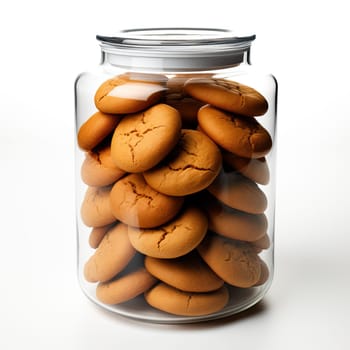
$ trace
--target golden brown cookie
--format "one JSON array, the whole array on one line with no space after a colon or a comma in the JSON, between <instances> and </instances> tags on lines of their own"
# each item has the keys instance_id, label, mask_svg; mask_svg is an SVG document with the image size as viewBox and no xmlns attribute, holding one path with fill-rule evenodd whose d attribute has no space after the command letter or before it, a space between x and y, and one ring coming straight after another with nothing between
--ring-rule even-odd
<instances>
[{"instance_id":1,"label":"golden brown cookie","mask_svg":"<svg viewBox=\"0 0 350 350\"><path fill-rule=\"evenodd\" d=\"M89 187L87 190L81 206L81 217L83 222L86 226L93 227L98 227L107 225L117 221L113 214L111 210L109 197L110 193L111 187Z\"/></svg>"},{"instance_id":2,"label":"golden brown cookie","mask_svg":"<svg viewBox=\"0 0 350 350\"><path fill-rule=\"evenodd\" d=\"M208 217L208 226L210 230L224 236L232 239L250 242L256 241L261 238L266 234L267 226L267 217L263 214L251 214L230 208L224 204L219 202L214 199L209 198L208 202L204 203L204 207Z\"/></svg>"},{"instance_id":3,"label":"golden brown cookie","mask_svg":"<svg viewBox=\"0 0 350 350\"><path fill-rule=\"evenodd\" d=\"M159 283L145 293L145 298L148 304L155 308L166 312L172 314L184 316L201 316L211 314L222 310L226 305L229 299L229 294L228 289L224 286L217 290L212 292L202 293L194 293L181 291L164 283Z\"/></svg>"},{"instance_id":4,"label":"golden brown cookie","mask_svg":"<svg viewBox=\"0 0 350 350\"><path fill-rule=\"evenodd\" d=\"M138 112L149 107L159 101L166 89L166 77L159 75L135 74L124 74L105 81L98 89L95 95L95 104L98 109L104 113L119 114L125 114Z\"/></svg>"},{"instance_id":5,"label":"golden brown cookie","mask_svg":"<svg viewBox=\"0 0 350 350\"><path fill-rule=\"evenodd\" d=\"M202 240L206 234L208 222L206 217L203 212L196 208L191 206L183 209L178 216L168 223L153 229L143 229L129 226L128 231L131 243L137 251L152 257L169 259L178 257L186 254L193 250Z\"/></svg>"},{"instance_id":6,"label":"golden brown cookie","mask_svg":"<svg viewBox=\"0 0 350 350\"><path fill-rule=\"evenodd\" d=\"M108 282L99 283L96 289L96 296L98 300L106 304L111 304L109 305L118 304L130 300L141 294L145 292L154 285L158 281L144 268L140 268L121 277Z\"/></svg>"},{"instance_id":7,"label":"golden brown cookie","mask_svg":"<svg viewBox=\"0 0 350 350\"><path fill-rule=\"evenodd\" d=\"M179 112L175 109L165 104L158 104L142 112L126 116L119 124L113 135L111 146L111 152L113 160L119 168L131 173L138 172L142 172L151 168L158 164L174 147L177 143L181 134L181 118Z\"/></svg>"},{"instance_id":8,"label":"golden brown cookie","mask_svg":"<svg viewBox=\"0 0 350 350\"><path fill-rule=\"evenodd\" d=\"M205 188L211 184L219 173L222 163L222 159L220 151L216 145L205 135L199 131L195 130L183 129L181 133L181 137L179 142L175 148L167 158L157 166L150 170L144 173L145 180L154 189L162 193L175 196L183 196L197 192Z\"/></svg>"},{"instance_id":9,"label":"golden brown cookie","mask_svg":"<svg viewBox=\"0 0 350 350\"><path fill-rule=\"evenodd\" d=\"M114 216L119 220L129 225L145 228L155 227L163 224L175 217L181 208L184 201L182 197L173 197L162 194L152 189L145 181L141 174L130 174L125 177L114 184L110 194L111 209Z\"/></svg>"},{"instance_id":10,"label":"golden brown cookie","mask_svg":"<svg viewBox=\"0 0 350 350\"><path fill-rule=\"evenodd\" d=\"M90 247L96 249L99 245L105 235L115 224L115 223L107 225L100 227L96 227L92 228L92 229L89 236L89 243Z\"/></svg>"},{"instance_id":11,"label":"golden brown cookie","mask_svg":"<svg viewBox=\"0 0 350 350\"><path fill-rule=\"evenodd\" d=\"M126 172L118 168L112 160L110 146L106 146L97 148L87 153L84 161L81 168L81 177L84 183L90 186L105 186L109 185L113 183L124 175Z\"/></svg>"},{"instance_id":12,"label":"golden brown cookie","mask_svg":"<svg viewBox=\"0 0 350 350\"><path fill-rule=\"evenodd\" d=\"M198 122L201 130L213 140L217 144L226 150L241 157L248 158L260 158L266 155L270 150L272 146L272 140L270 135L264 127L253 118L249 118L232 114L218 109L210 105L204 105L198 112Z\"/></svg>"},{"instance_id":13,"label":"golden brown cookie","mask_svg":"<svg viewBox=\"0 0 350 350\"><path fill-rule=\"evenodd\" d=\"M77 141L80 148L84 150L89 151L100 144L107 136L113 132L120 120L120 116L111 115L99 112L96 112L84 123L80 126L77 136Z\"/></svg>"},{"instance_id":14,"label":"golden brown cookie","mask_svg":"<svg viewBox=\"0 0 350 350\"><path fill-rule=\"evenodd\" d=\"M111 279L124 269L124 268L134 256L136 252L130 243L127 232L127 226L121 223L119 223L110 230L107 233L94 253L85 264L84 269L84 273L85 279L89 282L104 282Z\"/></svg>"},{"instance_id":15,"label":"golden brown cookie","mask_svg":"<svg viewBox=\"0 0 350 350\"><path fill-rule=\"evenodd\" d=\"M227 164L233 169L239 172L243 175L252 180L260 184L265 185L269 183L270 174L268 166L265 157L255 159L251 159L240 157L228 152L223 152L223 161Z\"/></svg>"},{"instance_id":16,"label":"golden brown cookie","mask_svg":"<svg viewBox=\"0 0 350 350\"><path fill-rule=\"evenodd\" d=\"M187 81L184 87L184 91L193 97L199 100L224 110L247 116L259 116L265 114L268 108L268 104L265 98L256 90L240 83L224 79L210 78L194 78Z\"/></svg>"},{"instance_id":17,"label":"golden brown cookie","mask_svg":"<svg viewBox=\"0 0 350 350\"><path fill-rule=\"evenodd\" d=\"M235 241L215 235L208 235L197 248L197 250L203 259L215 273L227 283L236 287L247 288L253 286L260 279L261 267L260 260L253 247L248 243L246 243Z\"/></svg>"},{"instance_id":18,"label":"golden brown cookie","mask_svg":"<svg viewBox=\"0 0 350 350\"><path fill-rule=\"evenodd\" d=\"M208 187L208 191L221 202L232 208L252 214L261 214L267 209L267 199L264 193L255 182L235 172L226 172L222 171L212 184Z\"/></svg>"},{"instance_id":19,"label":"golden brown cookie","mask_svg":"<svg viewBox=\"0 0 350 350\"><path fill-rule=\"evenodd\" d=\"M148 257L145 258L145 267L151 274L160 280L178 289L189 292L207 292L219 289L224 283L203 261L196 251L194 251L182 257L171 259L163 259Z\"/></svg>"}]
</instances>

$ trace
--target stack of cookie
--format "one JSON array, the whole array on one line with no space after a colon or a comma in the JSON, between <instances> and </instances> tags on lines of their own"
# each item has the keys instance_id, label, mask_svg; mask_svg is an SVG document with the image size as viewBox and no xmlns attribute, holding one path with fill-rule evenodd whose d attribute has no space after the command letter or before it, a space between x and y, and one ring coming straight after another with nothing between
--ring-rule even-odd
<instances>
[{"instance_id":1,"label":"stack of cookie","mask_svg":"<svg viewBox=\"0 0 350 350\"><path fill-rule=\"evenodd\" d=\"M211 76L178 76L169 78L161 75L128 73L108 80L97 89L94 101L98 111L84 122L78 130L78 145L86 153L81 169L82 180L88 186L81 207L81 220L91 229L89 244L95 251L85 263L84 276L88 282L97 283L96 298L106 304L118 304L142 295L150 306L168 313L186 316L208 315L222 310L230 299L229 286L240 288L253 288L266 282L269 275L267 264L257 255L269 246L266 215L267 198L258 185L266 185L269 181L269 171L265 157L272 147L272 140L268 132L255 118L266 113L268 105L264 97L254 89L225 79L217 79Z\"/></svg>"}]
</instances>

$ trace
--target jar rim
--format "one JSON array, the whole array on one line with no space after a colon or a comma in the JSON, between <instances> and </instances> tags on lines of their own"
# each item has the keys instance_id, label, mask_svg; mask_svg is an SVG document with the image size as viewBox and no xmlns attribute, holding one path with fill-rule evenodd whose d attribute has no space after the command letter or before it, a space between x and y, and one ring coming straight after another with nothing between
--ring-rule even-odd
<instances>
[{"instance_id":1,"label":"jar rim","mask_svg":"<svg viewBox=\"0 0 350 350\"><path fill-rule=\"evenodd\" d=\"M142 58L146 68L153 68L154 64L158 65L161 58L163 66L167 69L171 68L178 69L192 69L196 67L199 69L213 69L227 67L236 65L242 62L244 53L249 50L252 41L255 40L255 34L251 35L237 35L232 30L216 28L164 27L156 28L124 29L111 36L103 35L96 35L96 39L99 41L102 51L118 55L118 57L124 57L123 63L127 63L127 59L133 58L135 63L135 58Z\"/></svg>"},{"instance_id":2,"label":"jar rim","mask_svg":"<svg viewBox=\"0 0 350 350\"><path fill-rule=\"evenodd\" d=\"M128 29L124 29L112 36L96 35L96 39L103 43L108 44L119 45L127 47L134 47L143 46L154 47L183 46L187 47L209 45L221 45L223 44L230 45L246 43L248 46L256 38L255 34L251 35L237 35L232 31L228 29L218 28L202 28L180 27L162 27L160 28L150 28Z\"/></svg>"}]
</instances>

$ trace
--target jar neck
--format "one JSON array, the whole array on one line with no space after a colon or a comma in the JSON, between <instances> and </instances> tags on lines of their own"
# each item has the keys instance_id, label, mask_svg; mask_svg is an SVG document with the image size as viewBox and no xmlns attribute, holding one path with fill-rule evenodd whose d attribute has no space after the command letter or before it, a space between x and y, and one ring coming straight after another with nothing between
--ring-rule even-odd
<instances>
[{"instance_id":1,"label":"jar neck","mask_svg":"<svg viewBox=\"0 0 350 350\"><path fill-rule=\"evenodd\" d=\"M130 70L165 71L181 72L190 71L216 70L235 67L245 65L250 65L250 47L243 51L240 51L234 54L226 55L223 53L218 54L215 56L207 56L203 55L199 57L195 55L192 57L178 57L150 55L132 55L132 51L128 54L118 52L114 52L110 49L106 49L102 47L101 50L101 58L100 65L107 66L117 67Z\"/></svg>"}]
</instances>

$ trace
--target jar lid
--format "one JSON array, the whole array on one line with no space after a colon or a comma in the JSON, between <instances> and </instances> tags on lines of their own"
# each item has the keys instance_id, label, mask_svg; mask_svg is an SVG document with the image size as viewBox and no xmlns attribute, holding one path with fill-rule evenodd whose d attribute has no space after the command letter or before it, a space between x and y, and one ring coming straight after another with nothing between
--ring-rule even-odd
<instances>
[{"instance_id":1,"label":"jar lid","mask_svg":"<svg viewBox=\"0 0 350 350\"><path fill-rule=\"evenodd\" d=\"M205 70L229 67L239 64L243 61L244 53L249 50L251 43L255 38L255 35L251 35L239 36L227 29L204 28L147 28L145 29L127 29L119 32L112 36L97 35L96 38L100 41L100 45L103 51L109 53L113 54L111 63L126 67L134 67L150 69L179 70Z\"/></svg>"}]
</instances>

